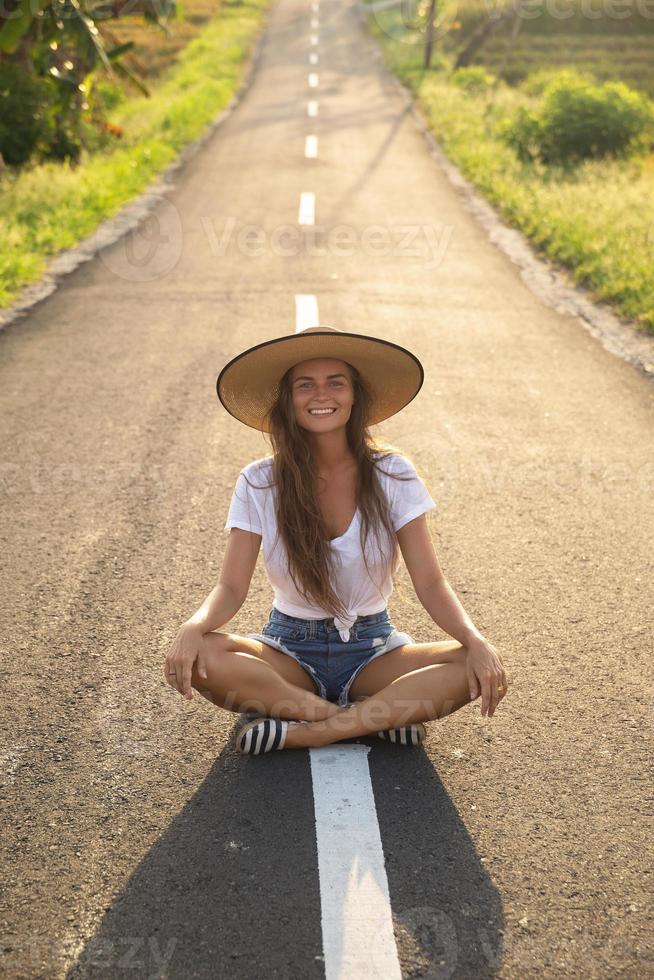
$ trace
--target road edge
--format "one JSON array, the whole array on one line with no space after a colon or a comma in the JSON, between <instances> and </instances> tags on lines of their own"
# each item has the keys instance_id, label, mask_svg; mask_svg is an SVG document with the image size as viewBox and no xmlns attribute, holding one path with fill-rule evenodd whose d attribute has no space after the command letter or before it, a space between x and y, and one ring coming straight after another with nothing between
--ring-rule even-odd
<instances>
[{"instance_id":1,"label":"road edge","mask_svg":"<svg viewBox=\"0 0 654 980\"><path fill-rule=\"evenodd\" d=\"M228 103L194 140L184 147L173 161L164 168L144 191L124 205L114 216L103 221L88 235L73 247L60 251L50 258L43 275L38 281L25 286L14 303L9 307L0 310L0 331L13 322L26 314L30 309L53 293L57 289L62 278L137 227L141 222L175 186L174 179L232 113L249 89L257 69L273 3L266 8L255 44L246 62L242 80Z\"/></svg>"},{"instance_id":2,"label":"road edge","mask_svg":"<svg viewBox=\"0 0 654 980\"><path fill-rule=\"evenodd\" d=\"M431 131L426 117L410 90L387 66L380 46L365 27L365 12L361 10L361 5L355 0L358 18L363 34L373 47L373 54L406 105L410 106L413 122L424 138L431 156L463 199L465 207L485 230L491 242L520 267L523 282L537 298L560 314L574 317L605 349L633 366L650 381L654 381L654 339L638 331L633 321L622 317L610 306L593 299L590 291L574 283L564 268L536 252L535 247L521 231L505 223L493 206L446 155Z\"/></svg>"}]
</instances>

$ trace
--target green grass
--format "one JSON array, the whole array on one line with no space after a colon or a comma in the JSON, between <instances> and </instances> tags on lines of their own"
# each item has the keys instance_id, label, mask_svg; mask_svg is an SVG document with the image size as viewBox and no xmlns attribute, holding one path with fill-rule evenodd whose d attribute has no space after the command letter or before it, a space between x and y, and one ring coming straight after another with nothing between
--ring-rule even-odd
<instances>
[{"instance_id":1,"label":"green grass","mask_svg":"<svg viewBox=\"0 0 654 980\"><path fill-rule=\"evenodd\" d=\"M639 330L654 335L654 155L623 161L594 161L567 169L520 163L512 150L494 135L496 124L519 106L535 101L519 89L500 84L491 103L486 96L467 93L446 80L452 60L438 55L436 67L426 72L421 66L422 48L392 36L395 29L381 30L378 13L375 22L368 18L368 28L381 44L387 64L414 94L444 152L496 208L508 223L520 229L547 257L567 268L574 281L590 290L596 299L611 303L619 314L634 321Z\"/></svg>"},{"instance_id":2,"label":"green grass","mask_svg":"<svg viewBox=\"0 0 654 980\"><path fill-rule=\"evenodd\" d=\"M152 90L151 98L139 97L123 102L110 119L123 128L123 136L112 151L86 153L77 167L54 162L27 168L21 172L4 174L0 183L0 307L9 307L23 286L42 277L48 257L77 243L149 185L158 173L177 156L180 150L200 134L231 99L243 76L244 68L262 24L269 0L247 0L224 4L202 32L183 49L174 68Z\"/></svg>"}]
</instances>

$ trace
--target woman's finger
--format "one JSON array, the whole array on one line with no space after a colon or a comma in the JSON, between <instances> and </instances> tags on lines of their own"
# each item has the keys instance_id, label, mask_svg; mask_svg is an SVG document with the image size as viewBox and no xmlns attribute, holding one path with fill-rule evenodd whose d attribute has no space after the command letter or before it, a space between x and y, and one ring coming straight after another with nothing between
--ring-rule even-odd
<instances>
[{"instance_id":1,"label":"woman's finger","mask_svg":"<svg viewBox=\"0 0 654 980\"><path fill-rule=\"evenodd\" d=\"M173 688L176 687L176 675L172 664L170 660L166 659L164 667L164 672L166 683Z\"/></svg>"},{"instance_id":2,"label":"woman's finger","mask_svg":"<svg viewBox=\"0 0 654 980\"><path fill-rule=\"evenodd\" d=\"M185 658L182 669L182 694L190 700L193 697L191 681L192 675L192 666L195 660L195 657L191 658Z\"/></svg>"},{"instance_id":3,"label":"woman's finger","mask_svg":"<svg viewBox=\"0 0 654 980\"><path fill-rule=\"evenodd\" d=\"M481 683L482 689L482 698L481 713L482 717L488 714L491 698L491 683L490 670L487 668L482 671Z\"/></svg>"},{"instance_id":4,"label":"woman's finger","mask_svg":"<svg viewBox=\"0 0 654 980\"><path fill-rule=\"evenodd\" d=\"M478 696L479 690L476 676L469 661L467 662L467 676L469 687L471 700L475 700Z\"/></svg>"},{"instance_id":5,"label":"woman's finger","mask_svg":"<svg viewBox=\"0 0 654 980\"><path fill-rule=\"evenodd\" d=\"M490 704L488 710L488 717L492 718L495 713L495 709L500 698L501 691L497 691L500 684L500 679L498 674L491 674L490 683Z\"/></svg>"},{"instance_id":6,"label":"woman's finger","mask_svg":"<svg viewBox=\"0 0 654 980\"><path fill-rule=\"evenodd\" d=\"M180 665L176 662L174 654L167 663L166 673L167 671L167 680L171 687L172 687L181 694L180 684L181 678L181 672Z\"/></svg>"},{"instance_id":7,"label":"woman's finger","mask_svg":"<svg viewBox=\"0 0 654 980\"><path fill-rule=\"evenodd\" d=\"M170 676L171 687L174 687L178 694L180 693L179 685L180 679L179 666L174 661L170 666L171 671L174 671Z\"/></svg>"},{"instance_id":8,"label":"woman's finger","mask_svg":"<svg viewBox=\"0 0 654 980\"><path fill-rule=\"evenodd\" d=\"M503 668L499 670L496 679L496 693L497 699L495 704L495 708L506 695L508 687L508 682L505 670Z\"/></svg>"}]
</instances>

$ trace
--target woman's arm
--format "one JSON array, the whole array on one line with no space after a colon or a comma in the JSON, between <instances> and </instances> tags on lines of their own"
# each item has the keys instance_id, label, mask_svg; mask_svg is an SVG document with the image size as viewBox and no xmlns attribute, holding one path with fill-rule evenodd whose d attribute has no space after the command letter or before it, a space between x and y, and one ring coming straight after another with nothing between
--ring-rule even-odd
<instances>
[{"instance_id":1,"label":"woman's arm","mask_svg":"<svg viewBox=\"0 0 654 980\"><path fill-rule=\"evenodd\" d=\"M454 591L446 579L436 554L426 519L427 515L423 514L410 521L397 531L397 539L417 596L435 623L464 646L472 640L483 636L471 620Z\"/></svg>"},{"instance_id":2,"label":"woman's arm","mask_svg":"<svg viewBox=\"0 0 654 980\"><path fill-rule=\"evenodd\" d=\"M203 633L215 630L231 620L244 603L248 593L261 542L261 535L233 526L228 537L219 581L200 607L184 624L199 627Z\"/></svg>"},{"instance_id":3,"label":"woman's arm","mask_svg":"<svg viewBox=\"0 0 654 980\"><path fill-rule=\"evenodd\" d=\"M201 640L204 634L220 627L231 620L243 604L247 596L261 541L261 536L238 528L232 528L229 535L219 582L209 594L198 610L181 626L166 657L164 671L166 682L190 700L193 696L191 682L193 665L197 659L197 668L200 678L206 679L207 672Z\"/></svg>"},{"instance_id":4,"label":"woman's arm","mask_svg":"<svg viewBox=\"0 0 654 980\"><path fill-rule=\"evenodd\" d=\"M445 577L420 590L416 589L416 593L421 603L436 624L465 647L469 647L474 640L483 639L483 635L473 623L448 581Z\"/></svg>"},{"instance_id":5,"label":"woman's arm","mask_svg":"<svg viewBox=\"0 0 654 980\"><path fill-rule=\"evenodd\" d=\"M211 592L197 611L180 627L166 656L164 670L166 682L189 700L193 697L191 683L193 666L197 660L197 671L200 678L207 679L207 669L205 661L205 653L202 648L202 641L204 634L226 623L236 614L242 603L229 586L221 582Z\"/></svg>"},{"instance_id":6,"label":"woman's arm","mask_svg":"<svg viewBox=\"0 0 654 980\"><path fill-rule=\"evenodd\" d=\"M217 629L232 619L243 605L243 601L235 595L230 586L220 581L209 594L197 611L182 625L187 626L192 626L204 633Z\"/></svg>"},{"instance_id":7,"label":"woman's arm","mask_svg":"<svg viewBox=\"0 0 654 980\"><path fill-rule=\"evenodd\" d=\"M424 513L406 524L396 533L403 556L418 598L436 624L464 646L471 698L475 699L481 691L482 699L481 714L492 717L498 703L507 693L508 683L502 660L497 650L474 625L443 573L434 548Z\"/></svg>"}]
</instances>

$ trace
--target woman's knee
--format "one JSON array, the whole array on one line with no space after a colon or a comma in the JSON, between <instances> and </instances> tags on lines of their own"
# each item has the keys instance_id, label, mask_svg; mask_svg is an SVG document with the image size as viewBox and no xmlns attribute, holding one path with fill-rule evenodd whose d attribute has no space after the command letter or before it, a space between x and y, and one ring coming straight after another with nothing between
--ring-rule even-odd
<instances>
[{"instance_id":1,"label":"woman's knee","mask_svg":"<svg viewBox=\"0 0 654 980\"><path fill-rule=\"evenodd\" d=\"M268 683L277 677L276 672L264 661L253 653L240 649L235 649L233 643L234 637L229 634L204 634L199 657L192 666L191 683L203 696L215 703L217 695L221 703L226 697L231 703L241 688L259 684L264 680L262 671L266 671ZM207 677L202 677L199 672L201 663L204 667Z\"/></svg>"},{"instance_id":2,"label":"woman's knee","mask_svg":"<svg viewBox=\"0 0 654 980\"><path fill-rule=\"evenodd\" d=\"M441 705L439 713L441 717L451 713L468 704L471 700L466 661L464 659L449 663L447 665L453 675L453 681L448 687L448 694Z\"/></svg>"},{"instance_id":3,"label":"woman's knee","mask_svg":"<svg viewBox=\"0 0 654 980\"><path fill-rule=\"evenodd\" d=\"M221 687L229 681L237 666L236 657L249 657L246 653L241 654L231 649L230 644L229 634L214 632L203 633L200 643L198 656L192 666L191 677L191 685L210 701L211 688ZM206 677L200 676L200 667L206 672Z\"/></svg>"}]
</instances>

